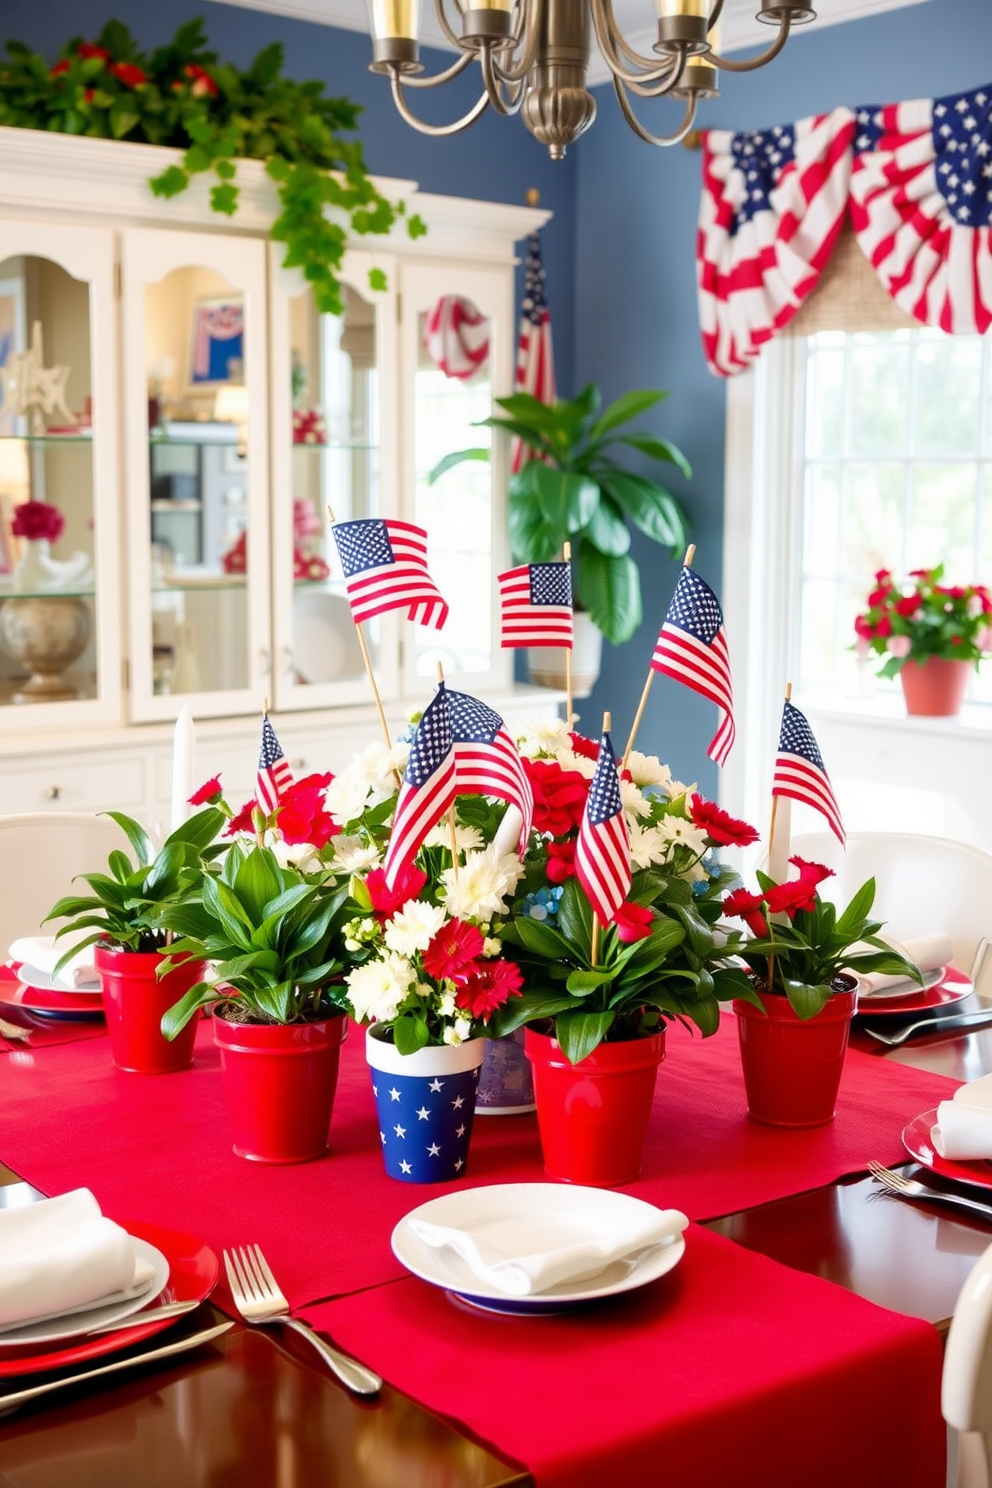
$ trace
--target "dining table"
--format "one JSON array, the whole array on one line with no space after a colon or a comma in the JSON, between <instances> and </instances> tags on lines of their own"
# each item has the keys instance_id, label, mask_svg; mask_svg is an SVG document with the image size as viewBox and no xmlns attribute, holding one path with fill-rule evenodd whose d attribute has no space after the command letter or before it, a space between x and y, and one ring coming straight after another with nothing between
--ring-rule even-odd
<instances>
[{"instance_id":1,"label":"dining table","mask_svg":"<svg viewBox=\"0 0 992 1488\"><path fill-rule=\"evenodd\" d=\"M734 1014L727 1012L713 1038L670 1025L640 1177L622 1191L688 1216L684 1256L664 1276L545 1316L489 1312L408 1271L390 1246L394 1230L412 1210L454 1186L404 1183L386 1177L361 1029L353 1026L344 1044L328 1154L298 1166L249 1163L232 1152L210 1019L201 1020L191 1069L154 1077L116 1070L100 1020L45 1020L8 1002L0 1011L0 1209L87 1186L111 1218L176 1250L260 1244L296 1316L383 1376L381 1393L363 1398L344 1389L309 1346L286 1329L244 1324L223 1277L190 1315L129 1348L137 1367L89 1382L71 1379L105 1358L64 1361L27 1376L0 1349L0 1480L6 1488L163 1488L232 1485L363 1488L592 1488L614 1482L641 1485L865 1485L896 1481L904 1488L939 1488L945 1477L945 1433L939 1406L943 1338L967 1272L992 1240L992 1193L989 1219L891 1197L866 1172L870 1159L954 1188L908 1154L905 1131L966 1081L992 1071L992 1029L940 1029L948 1008L900 1047L878 1043L870 1033L895 1026L893 1019L859 1015L852 1033L834 1121L816 1128L768 1127L748 1117ZM535 1115L477 1115L463 1187L545 1182ZM145 1349L228 1318L234 1326L211 1342L166 1360L139 1363ZM61 1389L4 1413L4 1398L30 1383L60 1379ZM955 1003L953 1013L992 1009L973 992Z\"/></svg>"}]
</instances>

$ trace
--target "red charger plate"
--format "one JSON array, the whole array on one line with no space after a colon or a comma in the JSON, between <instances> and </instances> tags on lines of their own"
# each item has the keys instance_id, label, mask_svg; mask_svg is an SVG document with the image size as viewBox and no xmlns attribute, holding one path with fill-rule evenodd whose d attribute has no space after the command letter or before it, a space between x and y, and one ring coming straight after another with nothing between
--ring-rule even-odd
<instances>
[{"instance_id":1,"label":"red charger plate","mask_svg":"<svg viewBox=\"0 0 992 1488\"><path fill-rule=\"evenodd\" d=\"M102 992L83 992L63 993L29 986L18 979L16 970L0 965L0 1003L33 1011L90 1017L103 1014L104 1009Z\"/></svg>"},{"instance_id":2,"label":"red charger plate","mask_svg":"<svg viewBox=\"0 0 992 1488\"><path fill-rule=\"evenodd\" d=\"M162 1252L169 1264L169 1279L164 1289L148 1306L155 1306L173 1301L202 1301L211 1293L218 1279L219 1265L216 1254L195 1236L148 1223L121 1220L121 1224L130 1234L147 1242ZM88 1339L77 1337L64 1346L32 1351L26 1345L23 1352L5 1349L0 1360L0 1379L54 1370L126 1348L172 1325L177 1319L161 1319L141 1324L140 1313L136 1313L134 1325ZM4 1403L0 1392L0 1410Z\"/></svg>"},{"instance_id":3,"label":"red charger plate","mask_svg":"<svg viewBox=\"0 0 992 1488\"><path fill-rule=\"evenodd\" d=\"M981 1160L967 1162L943 1158L932 1147L930 1133L937 1120L937 1111L934 1107L918 1116L904 1128L902 1135L903 1144L910 1155L918 1162L940 1176L985 1189L992 1188L992 1162Z\"/></svg>"},{"instance_id":4,"label":"red charger plate","mask_svg":"<svg viewBox=\"0 0 992 1488\"><path fill-rule=\"evenodd\" d=\"M857 1011L859 1015L874 1017L889 1015L903 1016L915 1013L928 1011L958 1002L972 993L974 984L965 974L951 967L944 967L940 979L931 987L894 997L875 996L859 1000Z\"/></svg>"}]
</instances>

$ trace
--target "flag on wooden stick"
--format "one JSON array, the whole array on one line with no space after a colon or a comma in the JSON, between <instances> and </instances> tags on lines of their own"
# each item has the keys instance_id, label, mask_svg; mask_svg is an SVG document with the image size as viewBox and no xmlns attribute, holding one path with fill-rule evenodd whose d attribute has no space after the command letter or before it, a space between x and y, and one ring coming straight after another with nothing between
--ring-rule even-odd
<instances>
[{"instance_id":1,"label":"flag on wooden stick","mask_svg":"<svg viewBox=\"0 0 992 1488\"><path fill-rule=\"evenodd\" d=\"M803 713L787 699L784 704L778 751L773 778L772 795L785 797L806 803L821 813L843 846L846 838L839 808L816 741L809 724Z\"/></svg>"},{"instance_id":2,"label":"flag on wooden stick","mask_svg":"<svg viewBox=\"0 0 992 1488\"><path fill-rule=\"evenodd\" d=\"M427 532L419 526L396 519L375 519L367 518L335 523L332 528L345 577L346 590L356 624L394 609L406 609L410 621L442 628L447 618L449 609L427 568Z\"/></svg>"},{"instance_id":3,"label":"flag on wooden stick","mask_svg":"<svg viewBox=\"0 0 992 1488\"><path fill-rule=\"evenodd\" d=\"M573 644L573 618L570 562L551 562L522 565L498 575L501 607L501 645L504 650L528 646L545 646L571 649Z\"/></svg>"},{"instance_id":4,"label":"flag on wooden stick","mask_svg":"<svg viewBox=\"0 0 992 1488\"><path fill-rule=\"evenodd\" d=\"M266 815L270 815L276 808L283 793L293 782L293 775L280 743L267 715L263 715L260 750L256 782L256 798Z\"/></svg>"},{"instance_id":5,"label":"flag on wooden stick","mask_svg":"<svg viewBox=\"0 0 992 1488\"><path fill-rule=\"evenodd\" d=\"M621 798L617 765L609 733L603 730L596 767L579 831L575 856L576 876L600 922L604 924L611 923L630 890L632 875L629 841Z\"/></svg>"},{"instance_id":6,"label":"flag on wooden stick","mask_svg":"<svg viewBox=\"0 0 992 1488\"><path fill-rule=\"evenodd\" d=\"M720 711L717 731L708 749L709 757L720 765L725 764L735 739L731 669L721 607L714 593L691 567L683 565L665 621L660 631L651 663L652 669L672 677L716 703Z\"/></svg>"}]
</instances>

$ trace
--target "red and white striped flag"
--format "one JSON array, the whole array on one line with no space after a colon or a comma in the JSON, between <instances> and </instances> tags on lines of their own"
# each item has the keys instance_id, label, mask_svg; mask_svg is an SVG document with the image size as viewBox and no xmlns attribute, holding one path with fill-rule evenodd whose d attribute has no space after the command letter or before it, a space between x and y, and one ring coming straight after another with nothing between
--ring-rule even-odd
<instances>
[{"instance_id":1,"label":"red and white striped flag","mask_svg":"<svg viewBox=\"0 0 992 1488\"><path fill-rule=\"evenodd\" d=\"M498 575L501 606L501 645L504 650L534 645L571 649L573 644L573 621L571 579L571 566L567 561L538 564L525 564Z\"/></svg>"},{"instance_id":2,"label":"red and white striped flag","mask_svg":"<svg viewBox=\"0 0 992 1488\"><path fill-rule=\"evenodd\" d=\"M270 815L276 808L283 793L293 782L293 774L267 715L263 717L259 760L256 781L256 798L266 815Z\"/></svg>"},{"instance_id":3,"label":"red and white striped flag","mask_svg":"<svg viewBox=\"0 0 992 1488\"><path fill-rule=\"evenodd\" d=\"M385 882L390 890L395 889L396 879L403 866L412 862L427 835L454 802L459 789L456 777L456 762L448 694L443 682L421 717L416 729L395 811L391 834L383 865Z\"/></svg>"},{"instance_id":4,"label":"red and white striped flag","mask_svg":"<svg viewBox=\"0 0 992 1488\"><path fill-rule=\"evenodd\" d=\"M423 335L424 347L433 362L447 377L462 380L471 379L487 362L489 353L490 327L488 318L482 315L471 301L461 296L445 295L437 301L426 316Z\"/></svg>"},{"instance_id":5,"label":"red and white striped flag","mask_svg":"<svg viewBox=\"0 0 992 1488\"><path fill-rule=\"evenodd\" d=\"M557 399L550 314L546 299L546 278L542 260L539 231L529 236L525 272L524 296L522 304L514 391L529 393L543 403L550 404ZM516 436L511 444L511 472L516 474L531 455L529 448Z\"/></svg>"},{"instance_id":6,"label":"red and white striped flag","mask_svg":"<svg viewBox=\"0 0 992 1488\"><path fill-rule=\"evenodd\" d=\"M772 796L784 796L810 805L822 814L843 846L846 837L839 808L816 741L806 717L789 701L785 701L783 710L778 753L776 758L772 789Z\"/></svg>"},{"instance_id":7,"label":"red and white striped flag","mask_svg":"<svg viewBox=\"0 0 992 1488\"><path fill-rule=\"evenodd\" d=\"M732 679L721 606L711 589L688 565L682 568L665 621L660 631L651 663L652 670L668 675L716 703L720 711L718 727L708 750L709 757L721 765L725 763L735 739Z\"/></svg>"},{"instance_id":8,"label":"red and white striped flag","mask_svg":"<svg viewBox=\"0 0 992 1488\"><path fill-rule=\"evenodd\" d=\"M518 844L522 853L530 835L533 813L533 794L516 745L506 730L501 715L471 695L450 691L448 695L452 735L456 762L457 793L490 796L504 800L519 809L523 820Z\"/></svg>"},{"instance_id":9,"label":"red and white striped flag","mask_svg":"<svg viewBox=\"0 0 992 1488\"><path fill-rule=\"evenodd\" d=\"M600 922L609 925L631 888L632 874L629 841L620 792L617 765L609 734L605 730L601 738L598 758L577 840L575 859L576 876Z\"/></svg>"},{"instance_id":10,"label":"red and white striped flag","mask_svg":"<svg viewBox=\"0 0 992 1488\"><path fill-rule=\"evenodd\" d=\"M360 519L337 523L332 528L344 573L346 590L356 624L394 609L406 609L409 620L441 629L450 611L427 568L427 532L420 527L405 521L390 519Z\"/></svg>"}]
</instances>

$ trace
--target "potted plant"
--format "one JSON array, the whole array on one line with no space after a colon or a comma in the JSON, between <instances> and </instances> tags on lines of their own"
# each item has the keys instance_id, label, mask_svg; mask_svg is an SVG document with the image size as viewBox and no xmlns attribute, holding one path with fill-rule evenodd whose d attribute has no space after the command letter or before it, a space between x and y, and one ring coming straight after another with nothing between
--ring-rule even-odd
<instances>
[{"instance_id":1,"label":"potted plant","mask_svg":"<svg viewBox=\"0 0 992 1488\"><path fill-rule=\"evenodd\" d=\"M909 715L942 716L957 714L964 699L969 672L992 647L992 596L984 585L950 586L943 584L944 568L940 563L932 568L912 570L905 584L898 586L887 568L875 574L875 587L867 597L867 609L855 618L856 646L864 655L873 652L886 658L878 673L887 679L899 674Z\"/></svg>"},{"instance_id":2,"label":"potted plant","mask_svg":"<svg viewBox=\"0 0 992 1488\"><path fill-rule=\"evenodd\" d=\"M773 1125L806 1126L824 1124L833 1119L851 1021L857 1006L857 973L881 972L903 975L923 984L918 969L877 935L883 925L870 917L875 894L874 878L862 885L842 913L819 895L818 886L834 871L794 855L798 876L780 885L760 872L758 893L739 887L724 900L723 914L744 920L751 936L736 950L751 971L755 996L735 1001L749 1114L755 1119Z\"/></svg>"},{"instance_id":3,"label":"potted plant","mask_svg":"<svg viewBox=\"0 0 992 1488\"><path fill-rule=\"evenodd\" d=\"M323 806L330 775L312 775L285 788L273 813L266 815L253 799L229 821L225 834L234 838L217 872L204 872L194 890L163 908L162 921L175 936L169 951L211 965L162 1016L162 1030L169 1040L179 1039L202 1008L213 1007L213 1037L219 1051L235 1154L258 1162L291 1163L319 1157L326 1151L342 1041L345 1034L342 935L347 887L327 864L328 845L338 829ZM222 804L219 781L212 780L197 794Z\"/></svg>"},{"instance_id":4,"label":"potted plant","mask_svg":"<svg viewBox=\"0 0 992 1488\"><path fill-rule=\"evenodd\" d=\"M715 932L723 894L735 875L711 861L715 846L754 842L757 833L677 781L657 758L632 752L621 788L634 871L629 898L592 948L592 910L574 874L575 849L598 745L568 732L564 722L544 726L521 741L535 798L534 830L521 883L508 916L499 918L494 932L513 949L524 977L524 991L493 1020L502 1034L524 1024L526 1052L532 1063L545 1169L551 1176L577 1182L610 1186L631 1181L639 1171L658 1067L665 1054L665 1026L671 1018L695 1025L705 1037L718 1030L720 1001L750 995L746 975L726 961L737 937L727 942Z\"/></svg>"},{"instance_id":5,"label":"potted plant","mask_svg":"<svg viewBox=\"0 0 992 1488\"><path fill-rule=\"evenodd\" d=\"M510 481L508 513L511 546L515 562L541 563L561 558L565 541L572 544L575 610L573 684L578 695L590 691L599 673L601 638L617 646L630 638L643 620L639 571L631 554L631 525L678 556L685 546L686 516L676 497L656 479L631 471L617 457L617 445L636 452L655 464L674 465L688 478L692 470L677 446L646 431L624 431L629 422L669 396L661 390L632 390L601 411L601 392L590 382L574 399L545 404L526 392L495 400L504 413L482 421L483 425L504 430L522 441L530 456ZM545 685L565 685L561 649L537 648L531 657L531 677ZM449 454L430 472L432 482L465 459L489 459L489 449L475 448Z\"/></svg>"},{"instance_id":6,"label":"potted plant","mask_svg":"<svg viewBox=\"0 0 992 1488\"><path fill-rule=\"evenodd\" d=\"M108 812L125 833L137 861L133 863L122 849L109 854L109 872L82 875L92 892L62 897L47 918L68 917L55 936L88 931L59 961L56 972L81 949L93 944L95 965L100 976L113 1060L121 1070L147 1074L171 1072L188 1067L193 1057L195 1025L191 1025L181 1040L171 1043L164 1038L159 1024L163 1013L204 971L202 959L167 960L167 934L162 914L194 890L204 876L203 859L224 823L224 813L210 806L189 818L167 838L156 854L142 826L121 812Z\"/></svg>"}]
</instances>

